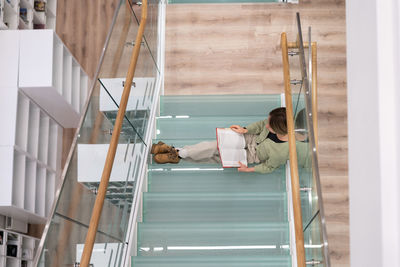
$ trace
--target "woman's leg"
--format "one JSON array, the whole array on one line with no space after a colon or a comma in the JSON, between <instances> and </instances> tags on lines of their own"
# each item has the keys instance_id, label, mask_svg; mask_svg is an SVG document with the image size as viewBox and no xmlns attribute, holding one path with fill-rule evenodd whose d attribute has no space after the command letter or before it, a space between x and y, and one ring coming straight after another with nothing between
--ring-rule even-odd
<instances>
[{"instance_id":1,"label":"woman's leg","mask_svg":"<svg viewBox=\"0 0 400 267\"><path fill-rule=\"evenodd\" d=\"M217 145L217 141L204 141L197 144L185 146L178 151L180 157L183 159L190 161L206 163L215 163L220 162L220 160Z\"/></svg>"},{"instance_id":2,"label":"woman's leg","mask_svg":"<svg viewBox=\"0 0 400 267\"><path fill-rule=\"evenodd\" d=\"M256 145L255 139L257 136L258 135L248 134L244 134L246 145L247 158L247 162L250 164L255 163L260 163L260 161L256 153Z\"/></svg>"}]
</instances>

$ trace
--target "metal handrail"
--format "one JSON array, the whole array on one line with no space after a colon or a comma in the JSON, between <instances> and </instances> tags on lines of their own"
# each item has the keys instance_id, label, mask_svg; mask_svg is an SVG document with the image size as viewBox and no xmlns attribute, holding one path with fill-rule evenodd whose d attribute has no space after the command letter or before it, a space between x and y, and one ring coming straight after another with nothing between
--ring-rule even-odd
<instances>
[{"instance_id":1,"label":"metal handrail","mask_svg":"<svg viewBox=\"0 0 400 267\"><path fill-rule=\"evenodd\" d=\"M119 108L114 126L110 144L107 155L95 203L93 209L82 255L80 265L82 267L88 267L89 265L92 252L98 227L110 177L113 165L123 121L125 114L129 96L140 50L142 40L147 17L147 0L143 0L141 8L141 19L133 50L128 71L126 78Z\"/></svg>"}]
</instances>

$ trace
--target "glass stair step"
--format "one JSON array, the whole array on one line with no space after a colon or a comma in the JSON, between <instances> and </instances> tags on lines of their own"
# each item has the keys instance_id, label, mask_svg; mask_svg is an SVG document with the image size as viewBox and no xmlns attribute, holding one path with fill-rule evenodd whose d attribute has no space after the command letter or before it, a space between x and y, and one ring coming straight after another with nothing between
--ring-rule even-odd
<instances>
[{"instance_id":1,"label":"glass stair step","mask_svg":"<svg viewBox=\"0 0 400 267\"><path fill-rule=\"evenodd\" d=\"M182 160L177 164L158 164L153 161L152 163L148 165L148 171L167 171L190 170L194 171L195 170L222 170L224 169L221 165L220 163L195 163Z\"/></svg>"},{"instance_id":2,"label":"glass stair step","mask_svg":"<svg viewBox=\"0 0 400 267\"><path fill-rule=\"evenodd\" d=\"M219 164L201 164L182 161L178 164L153 164L149 165L148 174L149 179L148 190L151 192L185 192L213 192L249 192L253 189L255 190L251 192L284 192L286 184L285 171L284 165L270 174L242 173L238 173L235 168L224 168ZM302 212L304 227L308 224L307 218L311 219L318 209L318 201L316 198L316 193L311 191L301 191ZM281 179L282 184L272 182ZM269 187L261 188L264 183ZM260 182L260 188L255 187ZM201 176L201 172L208 175ZM223 174L218 178L219 173ZM228 177L231 172L232 176ZM204 177L198 179L196 177ZM300 187L304 187L302 183ZM242 182L240 177L243 177ZM308 187L312 190L314 188ZM176 174L175 177L172 173Z\"/></svg>"},{"instance_id":3,"label":"glass stair step","mask_svg":"<svg viewBox=\"0 0 400 267\"><path fill-rule=\"evenodd\" d=\"M216 127L228 127L234 124L245 126L251 123L259 121L267 118L267 116L232 116L230 117L199 117L177 118L173 118L161 117L157 118L156 125L157 125L156 138L161 140L170 139L201 139L216 140Z\"/></svg>"},{"instance_id":4,"label":"glass stair step","mask_svg":"<svg viewBox=\"0 0 400 267\"><path fill-rule=\"evenodd\" d=\"M207 169L212 170L222 170L224 169L221 164L222 163L212 163L192 162L183 159L177 164L168 163L166 164L159 164L155 162L153 158L152 158L150 164L150 160L148 166L150 170L158 170L156 171L165 170L174 170L181 169L186 170L184 169L191 170Z\"/></svg>"},{"instance_id":5,"label":"glass stair step","mask_svg":"<svg viewBox=\"0 0 400 267\"><path fill-rule=\"evenodd\" d=\"M281 168L269 174L249 173L238 172L236 168L214 168L215 170L196 168L181 168L179 169L167 170L163 169L156 171L151 169L148 173L148 191L151 192L250 192L286 192L286 180L284 168Z\"/></svg>"},{"instance_id":6,"label":"glass stair step","mask_svg":"<svg viewBox=\"0 0 400 267\"><path fill-rule=\"evenodd\" d=\"M145 256L210 255L262 255L267 254L276 255L287 254L289 251L289 226L287 222L285 223L140 223L138 226L138 255Z\"/></svg>"},{"instance_id":7,"label":"glass stair step","mask_svg":"<svg viewBox=\"0 0 400 267\"><path fill-rule=\"evenodd\" d=\"M287 221L287 214L286 193L153 193L149 192L144 194L143 217L143 222L282 222Z\"/></svg>"},{"instance_id":8,"label":"glass stair step","mask_svg":"<svg viewBox=\"0 0 400 267\"><path fill-rule=\"evenodd\" d=\"M148 256L150 257L140 256L132 257L132 266L139 267L154 267L158 266L167 267L291 267L291 259L289 255L259 256L234 256L230 255L228 256L209 256L205 257L197 256L187 256L183 257L167 256Z\"/></svg>"},{"instance_id":9,"label":"glass stair step","mask_svg":"<svg viewBox=\"0 0 400 267\"><path fill-rule=\"evenodd\" d=\"M202 163L192 162L184 160L182 160L177 164L159 164L155 162L152 159L152 162L148 164L148 169L150 172L153 171L186 171L184 170L191 171L205 171L209 170L216 171L229 170L233 172L237 172L237 168L223 168L221 164L222 163ZM284 165L275 170L275 172L279 170L284 171L285 167L285 165ZM255 165L253 164L249 164L249 166Z\"/></svg>"},{"instance_id":10,"label":"glass stair step","mask_svg":"<svg viewBox=\"0 0 400 267\"><path fill-rule=\"evenodd\" d=\"M187 115L192 116L241 116L249 114L256 116L262 116L264 117L273 109L281 106L281 94L277 94L273 95L199 95L177 96L161 96L160 115L183 116Z\"/></svg>"},{"instance_id":11,"label":"glass stair step","mask_svg":"<svg viewBox=\"0 0 400 267\"><path fill-rule=\"evenodd\" d=\"M160 140L161 141L176 148L181 148L187 145L191 145L201 143L199 142L214 140L215 138L215 136L213 140L213 138L205 138L187 139L168 139L164 138L163 140L159 139L155 139L151 142L153 142L153 144L157 144Z\"/></svg>"}]
</instances>

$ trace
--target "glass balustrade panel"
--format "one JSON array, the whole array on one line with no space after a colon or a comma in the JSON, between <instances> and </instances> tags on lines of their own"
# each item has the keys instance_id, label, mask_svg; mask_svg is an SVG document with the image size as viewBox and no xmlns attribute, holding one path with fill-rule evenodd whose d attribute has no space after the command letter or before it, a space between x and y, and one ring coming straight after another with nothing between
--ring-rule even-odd
<instances>
[{"instance_id":1,"label":"glass balustrade panel","mask_svg":"<svg viewBox=\"0 0 400 267\"><path fill-rule=\"evenodd\" d=\"M115 18L108 37L108 44L102 57L102 64L93 86L93 88L83 120L73 144L73 149L66 165L66 170L55 207L39 248L40 257L39 266L63 266L79 262L83 247L95 200L97 195L105 161L117 114L133 47L131 40L135 39L139 26L137 21L132 12L132 7L121 1L116 8ZM147 145L144 141L148 128L148 122L154 98L156 85L159 78L159 70L153 57L157 58L157 54L152 54L149 45L142 45L125 116L123 122L100 220L93 255L99 255L91 258L91 262L101 260L114 263L110 266L120 266L124 260L122 257L125 250L130 216L137 178L141 173L141 166L145 159L144 152ZM148 24L152 30L145 33L151 35L153 48L157 44L158 22L158 2L153 2L149 10ZM107 255L107 259L98 253L102 251Z\"/></svg>"},{"instance_id":2,"label":"glass balustrade panel","mask_svg":"<svg viewBox=\"0 0 400 267\"><path fill-rule=\"evenodd\" d=\"M329 266L329 255L327 245L328 245L323 215L324 216L319 173L317 148L315 127L313 117L318 115L313 113L312 106L312 79L312 67L313 67L311 46L312 42L311 37L311 27L303 35L300 23L300 15L297 13L297 23L298 33L297 40L298 48L289 49L289 53L293 54L291 62L291 77L297 77L292 79L297 80L292 85L292 97L294 113L293 117L295 129L297 157L298 161L301 202L306 255L306 261L317 266ZM297 64L294 58L297 58Z\"/></svg>"}]
</instances>

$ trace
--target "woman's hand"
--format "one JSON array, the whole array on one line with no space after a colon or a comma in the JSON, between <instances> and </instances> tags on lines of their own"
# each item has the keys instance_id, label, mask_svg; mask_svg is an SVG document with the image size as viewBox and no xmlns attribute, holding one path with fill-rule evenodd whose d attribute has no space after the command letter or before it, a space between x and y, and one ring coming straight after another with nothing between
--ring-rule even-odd
<instances>
[{"instance_id":1,"label":"woman's hand","mask_svg":"<svg viewBox=\"0 0 400 267\"><path fill-rule=\"evenodd\" d=\"M230 128L231 129L235 132L241 134L247 133L248 131L248 130L238 125L234 125L230 126Z\"/></svg>"},{"instance_id":2,"label":"woman's hand","mask_svg":"<svg viewBox=\"0 0 400 267\"><path fill-rule=\"evenodd\" d=\"M238 169L239 172L254 172L254 168L253 167L249 168L245 165L243 164L239 161L238 164L239 162L240 167Z\"/></svg>"}]
</instances>

